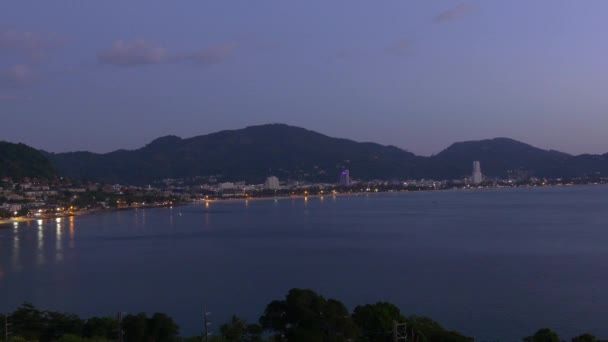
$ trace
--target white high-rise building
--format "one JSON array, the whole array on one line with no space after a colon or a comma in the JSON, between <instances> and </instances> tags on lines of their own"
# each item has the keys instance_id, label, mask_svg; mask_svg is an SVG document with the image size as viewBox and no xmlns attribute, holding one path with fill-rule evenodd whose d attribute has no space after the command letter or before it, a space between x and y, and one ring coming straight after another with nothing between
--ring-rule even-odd
<instances>
[{"instance_id":1,"label":"white high-rise building","mask_svg":"<svg viewBox=\"0 0 608 342\"><path fill-rule=\"evenodd\" d=\"M279 181L279 179L278 178L274 176L271 176L267 178L264 185L265 187L265 189L276 190L280 188Z\"/></svg>"},{"instance_id":2,"label":"white high-rise building","mask_svg":"<svg viewBox=\"0 0 608 342\"><path fill-rule=\"evenodd\" d=\"M472 181L474 184L478 184L482 182L483 180L483 176L481 172L480 163L479 161L474 161L473 164Z\"/></svg>"}]
</instances>

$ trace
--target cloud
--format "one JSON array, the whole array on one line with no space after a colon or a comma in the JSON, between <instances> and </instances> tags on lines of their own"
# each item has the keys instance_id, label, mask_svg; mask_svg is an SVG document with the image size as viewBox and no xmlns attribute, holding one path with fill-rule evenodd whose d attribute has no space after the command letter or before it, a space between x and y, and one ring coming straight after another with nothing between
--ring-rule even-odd
<instances>
[{"instance_id":1,"label":"cloud","mask_svg":"<svg viewBox=\"0 0 608 342\"><path fill-rule=\"evenodd\" d=\"M396 42L390 46L386 48L386 51L391 54L399 56L404 56L408 54L411 50L411 44L409 40L407 39L401 39Z\"/></svg>"},{"instance_id":2,"label":"cloud","mask_svg":"<svg viewBox=\"0 0 608 342\"><path fill-rule=\"evenodd\" d=\"M171 53L165 48L140 40L129 42L120 40L113 43L112 47L101 50L97 53L97 59L102 64L125 67L129 67L146 65L169 64L188 62L200 66L206 66L220 63L224 61L232 55L237 46L233 43L209 47L198 50L186 52Z\"/></svg>"},{"instance_id":3,"label":"cloud","mask_svg":"<svg viewBox=\"0 0 608 342\"><path fill-rule=\"evenodd\" d=\"M39 61L45 58L48 52L57 48L62 47L65 43L65 39L55 33L44 34L31 32L23 32L11 29L9 30L0 31L0 50L9 50L24 54L25 54L35 61Z\"/></svg>"},{"instance_id":4,"label":"cloud","mask_svg":"<svg viewBox=\"0 0 608 342\"><path fill-rule=\"evenodd\" d=\"M236 48L236 44L232 43L230 44L225 44L206 48L186 54L185 56L185 60L189 61L196 65L203 66L216 64L220 63L224 61L231 56Z\"/></svg>"},{"instance_id":5,"label":"cloud","mask_svg":"<svg viewBox=\"0 0 608 342\"><path fill-rule=\"evenodd\" d=\"M169 56L167 50L164 48L153 45L142 40L138 40L131 42L127 42L122 40L118 40L109 48L101 50L97 53L97 58L100 63L118 66L135 66L142 65L159 64L167 62Z\"/></svg>"},{"instance_id":6,"label":"cloud","mask_svg":"<svg viewBox=\"0 0 608 342\"><path fill-rule=\"evenodd\" d=\"M434 18L434 22L439 23L445 22L453 20L460 18L468 13L472 9L472 5L462 3L452 8L440 13Z\"/></svg>"},{"instance_id":7,"label":"cloud","mask_svg":"<svg viewBox=\"0 0 608 342\"><path fill-rule=\"evenodd\" d=\"M0 72L0 85L4 87L15 88L19 88L26 87L32 84L34 78L34 74L32 70L29 66L25 65L16 65Z\"/></svg>"}]
</instances>

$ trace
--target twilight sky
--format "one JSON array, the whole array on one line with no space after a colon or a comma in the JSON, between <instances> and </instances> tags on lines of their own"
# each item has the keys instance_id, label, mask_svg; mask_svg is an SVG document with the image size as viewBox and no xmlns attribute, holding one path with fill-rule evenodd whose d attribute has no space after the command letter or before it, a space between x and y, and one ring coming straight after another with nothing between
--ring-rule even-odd
<instances>
[{"instance_id":1,"label":"twilight sky","mask_svg":"<svg viewBox=\"0 0 608 342\"><path fill-rule=\"evenodd\" d=\"M139 148L158 136L170 134L187 137L257 124L280 122L303 127L333 136L392 144L423 155L439 152L452 142L506 136L541 147L573 153L608 153L608 38L608 1L526 0L485 1L421 0L336 0L280 1L261 0L155 1L39 1L21 0L0 2L0 140L25 143L54 152L81 150L106 152L120 148Z\"/></svg>"}]
</instances>

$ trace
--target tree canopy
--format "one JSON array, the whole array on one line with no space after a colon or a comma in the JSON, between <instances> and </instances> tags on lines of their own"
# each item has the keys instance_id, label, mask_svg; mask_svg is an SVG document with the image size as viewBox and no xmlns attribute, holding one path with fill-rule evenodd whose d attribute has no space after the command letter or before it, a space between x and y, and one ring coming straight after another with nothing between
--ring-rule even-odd
<instances>
[{"instance_id":1,"label":"tree canopy","mask_svg":"<svg viewBox=\"0 0 608 342\"><path fill-rule=\"evenodd\" d=\"M233 316L219 327L219 334L208 338L208 342L278 342L282 341L355 342L386 342L393 341L393 330L397 327L399 334L405 334L410 341L423 342L471 342L475 339L444 328L441 324L427 317L411 316L404 316L399 307L389 302L380 302L356 306L352 313L338 300L324 297L309 289L291 289L284 298L272 301L268 304L259 320L259 324L251 323L237 316ZM179 335L179 327L171 317L163 313L153 313L150 317L147 313L129 314L123 317L94 317L83 319L76 315L58 312L40 310L29 303L24 303L6 317L10 322L10 342L106 342L119 340L121 332L124 342L201 342L201 335L185 338ZM562 342L557 333L547 328L542 328L532 335L523 338L523 342ZM588 333L571 338L571 342L599 342L603 341ZM4 336L4 325L0 323L0 342ZM5 316L0 315L0 322L4 322Z\"/></svg>"}]
</instances>

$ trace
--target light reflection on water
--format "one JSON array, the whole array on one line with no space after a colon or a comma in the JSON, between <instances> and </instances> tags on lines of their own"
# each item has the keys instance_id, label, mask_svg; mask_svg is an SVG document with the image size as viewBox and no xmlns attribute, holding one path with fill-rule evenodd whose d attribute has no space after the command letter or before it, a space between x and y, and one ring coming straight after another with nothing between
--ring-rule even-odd
<instances>
[{"instance_id":1,"label":"light reflection on water","mask_svg":"<svg viewBox=\"0 0 608 342\"><path fill-rule=\"evenodd\" d=\"M75 222L74 216L70 216L69 221L69 226L70 224L69 231L69 239L70 237L69 245L70 249L73 249L75 245L74 243L75 229L75 225L74 220Z\"/></svg>"},{"instance_id":2,"label":"light reflection on water","mask_svg":"<svg viewBox=\"0 0 608 342\"><path fill-rule=\"evenodd\" d=\"M13 222L12 229L8 230L10 238L10 240L0 240L0 252L2 252L2 242L6 242L6 250L7 254L1 256L7 261L11 271L17 272L26 270L32 267L27 266L45 266L50 259L57 263L64 262L66 242L70 242L67 246L71 249L76 248L76 220L72 215L69 218L57 218L49 220L38 219L34 221L20 222ZM66 219L69 225L69 234L64 234L66 231Z\"/></svg>"},{"instance_id":3,"label":"light reflection on water","mask_svg":"<svg viewBox=\"0 0 608 342\"><path fill-rule=\"evenodd\" d=\"M70 242L67 246L71 249L76 248L76 225L75 218L72 216L68 218L57 218L49 220L38 219L34 221L20 222L14 222L10 231L10 240L8 240L6 251L11 253L6 255L6 259L11 267L12 271L21 271L29 265L45 266L49 260L53 260L57 263L64 262L66 242ZM64 234L66 231L66 219L69 225L69 234ZM31 248L23 248L28 246Z\"/></svg>"},{"instance_id":4,"label":"light reflection on water","mask_svg":"<svg viewBox=\"0 0 608 342\"><path fill-rule=\"evenodd\" d=\"M21 269L20 255L20 240L18 232L18 227L19 229L17 222L14 223L13 234L13 243L12 260L13 268L17 270Z\"/></svg>"},{"instance_id":5,"label":"light reflection on water","mask_svg":"<svg viewBox=\"0 0 608 342\"><path fill-rule=\"evenodd\" d=\"M44 249L44 229L43 220L38 220L37 235L37 264L42 266L45 262Z\"/></svg>"},{"instance_id":6,"label":"light reflection on water","mask_svg":"<svg viewBox=\"0 0 608 342\"><path fill-rule=\"evenodd\" d=\"M57 217L56 222L56 226L55 247L55 262L59 262L63 260L63 256L62 237L62 219Z\"/></svg>"}]
</instances>

